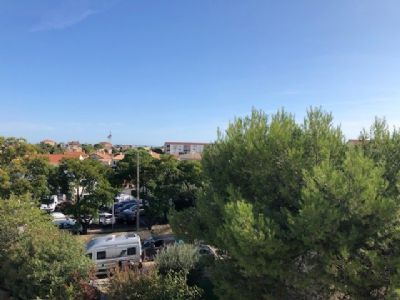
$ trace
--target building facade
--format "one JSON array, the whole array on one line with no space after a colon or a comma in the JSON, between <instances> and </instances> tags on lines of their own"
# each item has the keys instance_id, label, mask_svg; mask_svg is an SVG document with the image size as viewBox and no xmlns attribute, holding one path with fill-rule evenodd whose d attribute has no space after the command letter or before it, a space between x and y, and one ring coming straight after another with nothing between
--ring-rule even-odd
<instances>
[{"instance_id":1,"label":"building facade","mask_svg":"<svg viewBox=\"0 0 400 300\"><path fill-rule=\"evenodd\" d=\"M176 155L189 154L199 153L200 155L204 150L204 149L208 144L209 143L204 143L184 142L165 142L164 145L164 150L166 154Z\"/></svg>"}]
</instances>

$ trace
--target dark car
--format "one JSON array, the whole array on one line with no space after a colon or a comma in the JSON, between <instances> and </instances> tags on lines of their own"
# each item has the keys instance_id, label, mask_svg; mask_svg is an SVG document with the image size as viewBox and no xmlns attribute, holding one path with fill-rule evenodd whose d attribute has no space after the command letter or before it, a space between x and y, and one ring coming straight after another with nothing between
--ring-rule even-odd
<instances>
[{"instance_id":1,"label":"dark car","mask_svg":"<svg viewBox=\"0 0 400 300\"><path fill-rule=\"evenodd\" d=\"M167 247L171 245L173 245L177 243L181 243L183 241L180 241L176 240L174 236L170 235L167 235L163 236L155 236L145 240L143 243L142 247L145 259L150 260L154 260L155 257L158 252Z\"/></svg>"}]
</instances>

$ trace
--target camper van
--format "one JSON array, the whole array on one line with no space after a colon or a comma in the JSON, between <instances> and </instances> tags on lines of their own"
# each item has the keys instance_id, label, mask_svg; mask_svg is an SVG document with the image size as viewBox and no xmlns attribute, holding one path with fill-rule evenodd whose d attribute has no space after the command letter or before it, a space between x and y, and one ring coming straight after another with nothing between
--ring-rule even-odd
<instances>
[{"instance_id":1,"label":"camper van","mask_svg":"<svg viewBox=\"0 0 400 300\"><path fill-rule=\"evenodd\" d=\"M141 254L142 254L140 237L134 233L125 233L123 234L113 234L102 237L95 238L88 242L86 249L86 254L96 265L96 275L108 274L107 272L118 266L128 263L137 263L141 262Z\"/></svg>"}]
</instances>

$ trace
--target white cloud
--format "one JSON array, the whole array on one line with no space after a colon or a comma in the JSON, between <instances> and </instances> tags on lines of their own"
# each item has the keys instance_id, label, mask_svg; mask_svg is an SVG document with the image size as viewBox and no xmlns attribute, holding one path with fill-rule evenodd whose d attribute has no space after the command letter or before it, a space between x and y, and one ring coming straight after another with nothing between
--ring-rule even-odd
<instances>
[{"instance_id":1,"label":"white cloud","mask_svg":"<svg viewBox=\"0 0 400 300\"><path fill-rule=\"evenodd\" d=\"M53 15L52 16L48 16L42 20L42 21L35 25L29 30L32 32L50 30L63 29L74 25L83 21L92 15L93 15L99 12L89 9L85 11L78 14L73 14L65 16L61 15L57 16Z\"/></svg>"},{"instance_id":2,"label":"white cloud","mask_svg":"<svg viewBox=\"0 0 400 300\"><path fill-rule=\"evenodd\" d=\"M112 7L118 0L78 0L80 1L72 0L68 0L66 1L54 1L44 9L41 10L35 13L37 21L30 29L31 32L54 30L61 30L73 26L82 22L92 16L100 13Z\"/></svg>"}]
</instances>

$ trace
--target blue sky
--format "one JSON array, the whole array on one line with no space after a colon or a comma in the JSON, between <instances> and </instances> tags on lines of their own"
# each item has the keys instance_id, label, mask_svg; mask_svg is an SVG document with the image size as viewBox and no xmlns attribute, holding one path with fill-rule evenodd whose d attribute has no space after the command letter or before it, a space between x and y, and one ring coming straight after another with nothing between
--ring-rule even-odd
<instances>
[{"instance_id":1,"label":"blue sky","mask_svg":"<svg viewBox=\"0 0 400 300\"><path fill-rule=\"evenodd\" d=\"M234 117L248 115L252 107L271 113L282 107L295 114L300 122L309 106L321 106L334 114L336 123L341 125L348 138L356 137L361 129L370 125L375 116L385 116L391 125L400 126L400 1L342 0L333 1L203 0L181 0L147 1L143 0L17 1L1 0L0 5L0 135L25 137L33 143L49 137L58 141L79 140L83 142L97 142L105 139L111 129L114 143L145 144L158 145L167 140L210 141L215 140L217 127L224 129Z\"/></svg>"}]
</instances>

